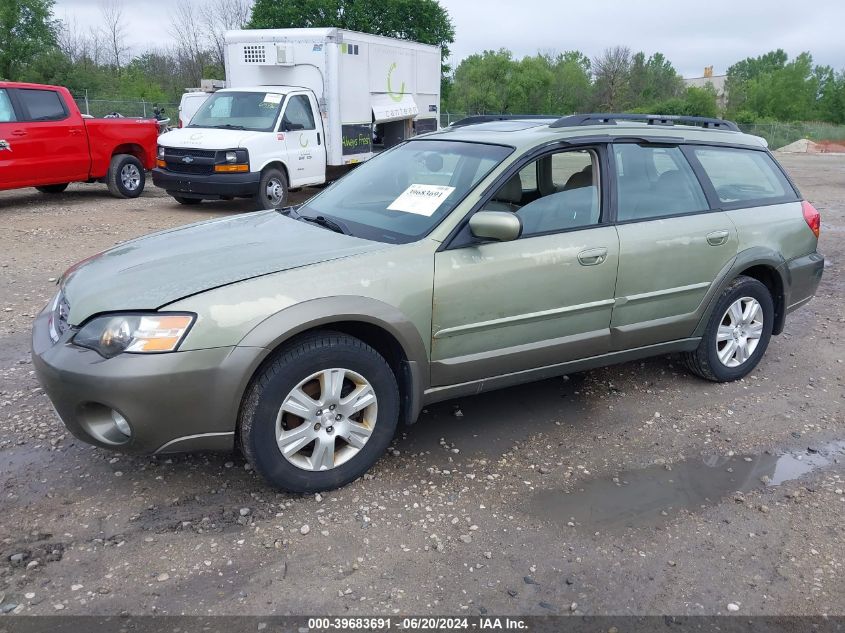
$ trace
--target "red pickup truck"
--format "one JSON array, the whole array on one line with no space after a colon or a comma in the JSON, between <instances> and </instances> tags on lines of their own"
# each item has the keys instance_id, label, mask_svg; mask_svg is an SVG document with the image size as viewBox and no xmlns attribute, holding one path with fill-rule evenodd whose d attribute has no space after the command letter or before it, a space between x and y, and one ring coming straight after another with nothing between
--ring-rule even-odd
<instances>
[{"instance_id":1,"label":"red pickup truck","mask_svg":"<svg viewBox=\"0 0 845 633\"><path fill-rule=\"evenodd\" d=\"M33 187L45 193L60 193L72 182L106 182L112 195L123 198L133 198L141 195L145 182L145 171L153 168L157 149L158 127L154 120L121 118L97 119L83 116L66 87L0 81L0 190Z\"/></svg>"}]
</instances>

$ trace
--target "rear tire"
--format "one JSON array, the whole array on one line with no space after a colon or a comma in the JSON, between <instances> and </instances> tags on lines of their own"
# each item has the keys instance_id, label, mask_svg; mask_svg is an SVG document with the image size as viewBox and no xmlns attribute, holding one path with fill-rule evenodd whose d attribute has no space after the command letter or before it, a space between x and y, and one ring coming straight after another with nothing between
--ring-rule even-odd
<instances>
[{"instance_id":1,"label":"rear tire","mask_svg":"<svg viewBox=\"0 0 845 633\"><path fill-rule=\"evenodd\" d=\"M173 195L173 199L180 204L183 205L191 206L200 204L203 200L199 198L191 198Z\"/></svg>"},{"instance_id":2,"label":"rear tire","mask_svg":"<svg viewBox=\"0 0 845 633\"><path fill-rule=\"evenodd\" d=\"M142 163L134 156L126 154L117 154L112 158L107 175L107 183L110 193L116 198L137 198L143 191L145 183L145 172Z\"/></svg>"},{"instance_id":3,"label":"rear tire","mask_svg":"<svg viewBox=\"0 0 845 633\"><path fill-rule=\"evenodd\" d=\"M715 382L729 382L743 378L756 367L766 350L771 336L774 319L774 309L772 297L767 287L756 279L740 275L728 285L717 301L698 347L695 351L684 353L684 361L689 370L700 377Z\"/></svg>"},{"instance_id":4,"label":"rear tire","mask_svg":"<svg viewBox=\"0 0 845 633\"><path fill-rule=\"evenodd\" d=\"M35 188L40 192L50 194L56 194L61 193L65 191L69 185L69 183L64 183L62 184L57 184L41 186Z\"/></svg>"},{"instance_id":5,"label":"rear tire","mask_svg":"<svg viewBox=\"0 0 845 633\"><path fill-rule=\"evenodd\" d=\"M255 199L256 210L277 209L281 209L287 205L288 193L288 182L287 178L282 170L275 168L268 168L262 174L259 184L257 193Z\"/></svg>"},{"instance_id":6,"label":"rear tire","mask_svg":"<svg viewBox=\"0 0 845 633\"><path fill-rule=\"evenodd\" d=\"M239 418L239 437L242 451L258 473L273 487L297 493L309 493L340 487L358 478L380 458L394 436L399 417L399 394L395 376L383 357L363 341L341 333L325 331L294 341L280 351L253 380L247 392Z\"/></svg>"}]
</instances>

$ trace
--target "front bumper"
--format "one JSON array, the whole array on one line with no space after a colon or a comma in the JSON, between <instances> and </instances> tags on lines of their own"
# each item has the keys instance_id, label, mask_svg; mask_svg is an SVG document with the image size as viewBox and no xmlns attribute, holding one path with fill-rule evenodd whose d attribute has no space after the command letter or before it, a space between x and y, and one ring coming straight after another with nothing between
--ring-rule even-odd
<instances>
[{"instance_id":1,"label":"front bumper","mask_svg":"<svg viewBox=\"0 0 845 633\"><path fill-rule=\"evenodd\" d=\"M788 286L786 292L786 314L791 312L810 301L815 294L821 279L824 268L824 257L816 251L811 254L788 261L785 265L785 270Z\"/></svg>"},{"instance_id":2,"label":"front bumper","mask_svg":"<svg viewBox=\"0 0 845 633\"><path fill-rule=\"evenodd\" d=\"M256 195L261 175L259 172L208 174L191 174L175 172L162 168L155 168L152 172L153 181L154 185L165 190L171 195L200 199L216 199L232 197L247 197Z\"/></svg>"},{"instance_id":3,"label":"front bumper","mask_svg":"<svg viewBox=\"0 0 845 633\"><path fill-rule=\"evenodd\" d=\"M203 450L231 450L234 445L234 434L240 401L254 367L258 365L263 348L226 347L160 354L122 354L110 359L104 359L94 351L72 345L69 341L76 331L69 330L54 344L48 334L48 311L43 311L35 321L32 339L32 358L37 377L62 421L71 433L87 443L128 453L141 454ZM129 440L118 443L110 441L97 431L103 419L103 411L116 410L127 420L132 432Z\"/></svg>"}]
</instances>

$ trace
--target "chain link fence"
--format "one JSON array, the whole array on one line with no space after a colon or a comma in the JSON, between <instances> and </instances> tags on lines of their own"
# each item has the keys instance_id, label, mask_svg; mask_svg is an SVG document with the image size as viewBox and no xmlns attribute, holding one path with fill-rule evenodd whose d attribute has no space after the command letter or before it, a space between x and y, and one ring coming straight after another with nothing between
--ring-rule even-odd
<instances>
[{"instance_id":1,"label":"chain link fence","mask_svg":"<svg viewBox=\"0 0 845 633\"><path fill-rule=\"evenodd\" d=\"M840 142L845 140L845 126L819 122L801 122L799 123L769 123L739 124L740 129L744 132L765 138L768 143L770 149L778 149L795 141L806 138L815 142L826 141Z\"/></svg>"},{"instance_id":2,"label":"chain link fence","mask_svg":"<svg viewBox=\"0 0 845 633\"><path fill-rule=\"evenodd\" d=\"M131 117L154 118L153 110L155 107L164 108L164 116L169 117L175 121L178 113L178 104L146 101L90 99L85 96L75 96L74 98L81 112L96 118L101 118L116 111L125 117Z\"/></svg>"}]
</instances>

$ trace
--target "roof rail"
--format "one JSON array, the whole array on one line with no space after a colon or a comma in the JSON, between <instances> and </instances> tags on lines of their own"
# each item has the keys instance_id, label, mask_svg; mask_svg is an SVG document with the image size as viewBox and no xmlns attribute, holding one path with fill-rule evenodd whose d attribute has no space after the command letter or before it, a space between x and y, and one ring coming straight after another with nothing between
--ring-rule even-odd
<instances>
[{"instance_id":1,"label":"roof rail","mask_svg":"<svg viewBox=\"0 0 845 633\"><path fill-rule=\"evenodd\" d=\"M587 125L616 124L616 121L636 121L645 122L649 125L666 125L670 126L676 123L688 123L710 129L717 129L735 131L740 131L738 127L734 122L716 118L678 115L667 115L624 113L590 113L571 115L562 117L549 126L553 128L574 127Z\"/></svg>"},{"instance_id":2,"label":"roof rail","mask_svg":"<svg viewBox=\"0 0 845 633\"><path fill-rule=\"evenodd\" d=\"M474 115L466 117L455 122L449 126L453 128L498 121L517 120L550 120L548 121L560 120L559 115L540 115L536 114L524 115Z\"/></svg>"}]
</instances>

